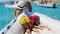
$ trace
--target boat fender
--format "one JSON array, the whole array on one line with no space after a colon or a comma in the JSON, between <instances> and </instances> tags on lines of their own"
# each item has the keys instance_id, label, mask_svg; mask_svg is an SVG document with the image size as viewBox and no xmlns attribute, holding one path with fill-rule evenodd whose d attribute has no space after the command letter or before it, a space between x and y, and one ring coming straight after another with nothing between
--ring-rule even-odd
<instances>
[{"instance_id":1,"label":"boat fender","mask_svg":"<svg viewBox=\"0 0 60 34\"><path fill-rule=\"evenodd\" d=\"M9 30L11 26L9 25L7 28L7 30Z\"/></svg>"},{"instance_id":2,"label":"boat fender","mask_svg":"<svg viewBox=\"0 0 60 34\"><path fill-rule=\"evenodd\" d=\"M53 7L54 8L56 8L56 4L54 2Z\"/></svg>"},{"instance_id":3,"label":"boat fender","mask_svg":"<svg viewBox=\"0 0 60 34\"><path fill-rule=\"evenodd\" d=\"M1 33L4 34L4 32Z\"/></svg>"},{"instance_id":4,"label":"boat fender","mask_svg":"<svg viewBox=\"0 0 60 34\"><path fill-rule=\"evenodd\" d=\"M0 33L2 34L6 34L6 30L7 31L10 29L11 25L10 23L6 28L5 26L5 29ZM12 23L15 23L16 21L16 19L14 19Z\"/></svg>"},{"instance_id":5,"label":"boat fender","mask_svg":"<svg viewBox=\"0 0 60 34\"><path fill-rule=\"evenodd\" d=\"M15 23L17 19L14 19L13 23Z\"/></svg>"}]
</instances>

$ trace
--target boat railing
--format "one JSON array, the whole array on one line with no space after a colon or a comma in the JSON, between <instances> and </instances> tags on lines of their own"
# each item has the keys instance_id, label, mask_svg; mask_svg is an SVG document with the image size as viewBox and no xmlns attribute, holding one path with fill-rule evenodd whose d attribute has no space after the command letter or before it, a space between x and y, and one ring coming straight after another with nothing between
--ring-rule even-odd
<instances>
[{"instance_id":1,"label":"boat railing","mask_svg":"<svg viewBox=\"0 0 60 34\"><path fill-rule=\"evenodd\" d=\"M16 19L13 19L7 26L0 31L0 34L6 34L6 33L10 28L16 21Z\"/></svg>"}]
</instances>

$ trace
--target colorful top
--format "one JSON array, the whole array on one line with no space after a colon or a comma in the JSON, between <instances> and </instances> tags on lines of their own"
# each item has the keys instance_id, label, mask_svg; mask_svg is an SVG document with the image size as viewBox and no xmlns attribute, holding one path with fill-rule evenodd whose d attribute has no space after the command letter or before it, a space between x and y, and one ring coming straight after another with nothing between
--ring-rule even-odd
<instances>
[{"instance_id":1,"label":"colorful top","mask_svg":"<svg viewBox=\"0 0 60 34\"><path fill-rule=\"evenodd\" d=\"M30 23L30 19L26 16L22 16L20 20L20 24L23 24L21 25L28 23Z\"/></svg>"},{"instance_id":2,"label":"colorful top","mask_svg":"<svg viewBox=\"0 0 60 34\"><path fill-rule=\"evenodd\" d=\"M28 7L24 7L25 15L26 13L28 17L30 17L34 14L32 12L28 12L30 11L26 8Z\"/></svg>"}]
</instances>

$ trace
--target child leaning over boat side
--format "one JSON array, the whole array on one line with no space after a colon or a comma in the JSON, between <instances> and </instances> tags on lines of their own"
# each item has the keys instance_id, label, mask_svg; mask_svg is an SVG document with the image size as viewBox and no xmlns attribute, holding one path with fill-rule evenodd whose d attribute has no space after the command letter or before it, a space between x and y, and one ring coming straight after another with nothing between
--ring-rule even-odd
<instances>
[{"instance_id":1,"label":"child leaning over boat side","mask_svg":"<svg viewBox=\"0 0 60 34\"><path fill-rule=\"evenodd\" d=\"M24 2L23 1L19 1L16 7L17 8L22 12L19 14L17 21L18 20L20 24L24 27L25 31L29 30L30 32L33 27L31 23L30 24L30 20L28 16L26 14L25 16L24 7Z\"/></svg>"},{"instance_id":2,"label":"child leaning over boat side","mask_svg":"<svg viewBox=\"0 0 60 34\"><path fill-rule=\"evenodd\" d=\"M34 15L34 13L29 11L28 7L26 5L29 5L27 4L26 4L24 8L26 14L30 19L30 23L31 21L32 25L40 29L45 28L47 28L49 30L51 29L47 26L40 25L39 18L38 16ZM42 26L42 27L41 28L41 26Z\"/></svg>"},{"instance_id":3,"label":"child leaning over boat side","mask_svg":"<svg viewBox=\"0 0 60 34\"><path fill-rule=\"evenodd\" d=\"M40 28L47 28L49 31L50 29L48 28L48 25L46 25L44 26L40 24L40 22L39 22L39 17L35 15L34 15L34 13L28 11L28 9L25 7L25 9L26 11L25 12L30 19L30 22L32 23L32 25L38 28L40 27ZM41 27L42 26L42 27Z\"/></svg>"},{"instance_id":4,"label":"child leaning over boat side","mask_svg":"<svg viewBox=\"0 0 60 34\"><path fill-rule=\"evenodd\" d=\"M30 6L28 5L28 2L25 2L25 6L24 6L24 9L27 16L30 18L30 21L33 24L36 23L36 25L40 24L38 23L39 20L38 20L37 16L33 14L32 9L31 9L31 12L29 11L28 6ZM33 22L33 23L32 22ZM37 22L37 23L36 22Z\"/></svg>"}]
</instances>

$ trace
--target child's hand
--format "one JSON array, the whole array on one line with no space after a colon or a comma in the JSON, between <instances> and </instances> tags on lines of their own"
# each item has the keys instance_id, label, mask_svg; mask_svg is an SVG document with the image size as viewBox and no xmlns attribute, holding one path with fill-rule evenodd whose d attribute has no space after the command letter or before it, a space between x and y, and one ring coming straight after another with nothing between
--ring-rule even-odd
<instances>
[{"instance_id":1,"label":"child's hand","mask_svg":"<svg viewBox=\"0 0 60 34\"><path fill-rule=\"evenodd\" d=\"M34 33L35 32L40 32L35 28L33 28Z\"/></svg>"},{"instance_id":2,"label":"child's hand","mask_svg":"<svg viewBox=\"0 0 60 34\"><path fill-rule=\"evenodd\" d=\"M47 26L44 27L47 28L50 32L51 29Z\"/></svg>"},{"instance_id":3,"label":"child's hand","mask_svg":"<svg viewBox=\"0 0 60 34\"><path fill-rule=\"evenodd\" d=\"M43 30L43 28L39 26L33 26L36 27L38 29Z\"/></svg>"}]
</instances>

